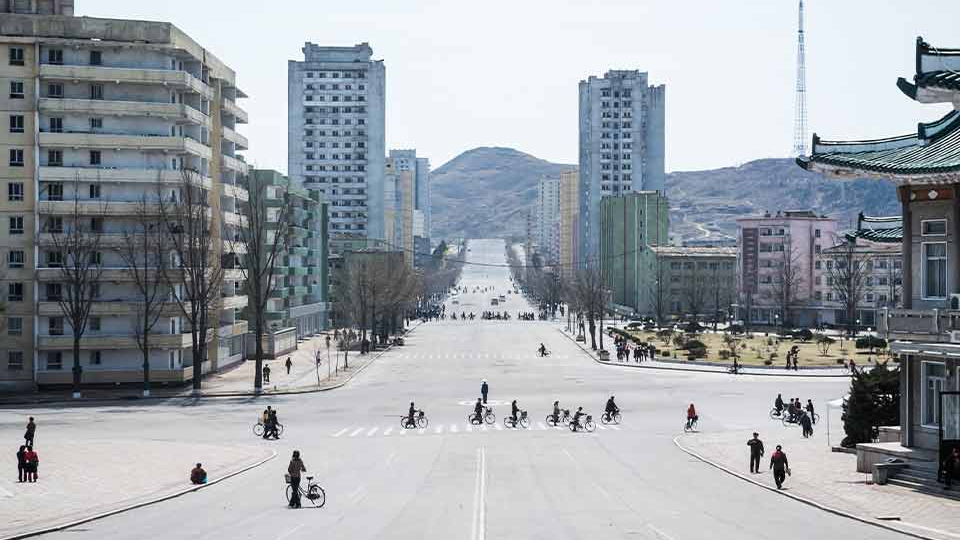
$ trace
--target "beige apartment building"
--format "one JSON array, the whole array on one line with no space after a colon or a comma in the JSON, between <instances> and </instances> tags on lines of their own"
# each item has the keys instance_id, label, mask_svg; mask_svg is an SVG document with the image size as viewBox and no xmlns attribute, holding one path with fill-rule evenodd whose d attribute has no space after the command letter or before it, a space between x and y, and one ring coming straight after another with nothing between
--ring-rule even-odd
<instances>
[{"instance_id":1,"label":"beige apartment building","mask_svg":"<svg viewBox=\"0 0 960 540\"><path fill-rule=\"evenodd\" d=\"M6 310L0 343L0 388L71 383L72 332L56 299L63 293L57 253L52 252L51 235L65 226L78 206L93 230L102 231L102 252L97 255L104 269L81 346L82 384L138 382L142 378L141 357L132 331L139 298L116 249L123 232L130 229L133 211L143 195L177 197L184 168L198 171L192 182L207 192L216 243L235 238L242 221L237 211L248 197L241 180L249 171L239 152L247 149L247 139L235 129L248 120L236 101L246 95L237 87L235 72L171 23L74 17L72 1L7 2L0 1L0 190L0 299ZM243 338L248 324L238 316L247 303L239 268L227 268L212 340L203 371L216 370L243 358ZM171 306L156 324L150 361L152 381L176 383L192 378L190 333L178 310Z\"/></svg>"},{"instance_id":2,"label":"beige apartment building","mask_svg":"<svg viewBox=\"0 0 960 540\"><path fill-rule=\"evenodd\" d=\"M559 243L558 247L559 261L562 276L566 279L572 278L576 269L579 234L578 235L579 201L578 193L579 183L579 170L575 169L560 173L559 232Z\"/></svg>"},{"instance_id":3,"label":"beige apartment building","mask_svg":"<svg viewBox=\"0 0 960 540\"><path fill-rule=\"evenodd\" d=\"M414 261L414 228L416 171L399 165L398 158L390 157L386 159L384 185L384 213L385 235L388 251L402 251L404 262L412 269Z\"/></svg>"}]
</instances>

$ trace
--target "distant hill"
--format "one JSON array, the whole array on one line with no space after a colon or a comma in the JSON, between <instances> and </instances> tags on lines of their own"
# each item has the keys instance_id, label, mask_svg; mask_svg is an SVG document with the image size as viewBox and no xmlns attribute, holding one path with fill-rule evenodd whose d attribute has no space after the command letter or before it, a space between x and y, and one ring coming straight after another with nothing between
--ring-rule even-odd
<instances>
[{"instance_id":1,"label":"distant hill","mask_svg":"<svg viewBox=\"0 0 960 540\"><path fill-rule=\"evenodd\" d=\"M840 181L804 171L791 159L760 159L735 167L696 171L678 171L667 175L667 193L671 206L671 235L676 241L732 238L736 233L736 218L781 210L810 209L839 219L841 229L853 226L860 211L873 215L892 215L900 213L893 184L885 180L865 179ZM460 237L479 238L523 236L525 229L525 212L535 204L538 179L544 176L555 177L574 166L552 163L510 148L482 147L464 152L433 172L431 180L434 238Z\"/></svg>"}]
</instances>

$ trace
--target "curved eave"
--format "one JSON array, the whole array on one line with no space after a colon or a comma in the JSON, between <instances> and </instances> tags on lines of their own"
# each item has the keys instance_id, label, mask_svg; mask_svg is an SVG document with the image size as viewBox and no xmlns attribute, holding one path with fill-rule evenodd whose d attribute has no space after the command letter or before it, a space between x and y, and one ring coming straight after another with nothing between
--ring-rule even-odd
<instances>
[{"instance_id":1,"label":"curved eave","mask_svg":"<svg viewBox=\"0 0 960 540\"><path fill-rule=\"evenodd\" d=\"M911 99L916 100L917 98L917 86L911 83L904 78L901 77L897 79L897 86L905 95Z\"/></svg>"},{"instance_id":2,"label":"curved eave","mask_svg":"<svg viewBox=\"0 0 960 540\"><path fill-rule=\"evenodd\" d=\"M879 167L869 167L861 164L841 163L831 163L831 159L803 157L805 158L797 158L797 163L807 171L821 174L841 180L880 179L890 180L898 185L942 185L960 183L960 170L929 171L915 170L908 172L891 170L891 168Z\"/></svg>"}]
</instances>

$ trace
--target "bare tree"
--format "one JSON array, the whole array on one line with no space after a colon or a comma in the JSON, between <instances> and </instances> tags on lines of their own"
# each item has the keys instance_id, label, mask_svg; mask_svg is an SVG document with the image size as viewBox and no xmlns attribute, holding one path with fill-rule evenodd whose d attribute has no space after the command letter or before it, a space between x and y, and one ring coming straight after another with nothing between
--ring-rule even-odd
<instances>
[{"instance_id":1,"label":"bare tree","mask_svg":"<svg viewBox=\"0 0 960 540\"><path fill-rule=\"evenodd\" d=\"M246 183L249 195L247 203L238 205L237 215L247 224L240 227L235 239L228 241L234 265L239 262L238 250L244 252L244 264L239 264L248 298L248 311L252 318L255 343L255 370L254 385L255 393L262 393L263 337L267 330L266 309L271 296L277 285L276 267L278 259L287 253L292 241L292 229L293 200L288 193L290 186L274 186L249 176Z\"/></svg>"},{"instance_id":2,"label":"bare tree","mask_svg":"<svg viewBox=\"0 0 960 540\"><path fill-rule=\"evenodd\" d=\"M134 334L138 347L142 354L143 396L150 396L150 339L154 328L167 306L167 288L163 275L163 268L166 263L166 233L157 221L157 205L149 201L145 194L140 200L134 212L132 226L123 232L121 245L118 250L120 256L124 263L126 272L133 282L138 295L139 302L134 323Z\"/></svg>"},{"instance_id":3,"label":"bare tree","mask_svg":"<svg viewBox=\"0 0 960 540\"><path fill-rule=\"evenodd\" d=\"M215 224L208 201L209 192L196 180L197 172L182 168L177 195L166 199L158 192L160 221L167 236L171 260L161 268L166 285L174 291L173 298L190 327L191 334L193 371L192 383L195 394L200 390L202 378L202 367L207 354L207 346L212 337L211 317L215 317L223 279L223 267L221 263L221 248L212 229Z\"/></svg>"},{"instance_id":4,"label":"bare tree","mask_svg":"<svg viewBox=\"0 0 960 540\"><path fill-rule=\"evenodd\" d=\"M798 248L793 247L789 239L784 241L780 259L775 261L777 265L774 271L771 290L774 302L782 314L781 324L786 324L791 320L791 311L797 302L800 290L804 280L800 262L801 258Z\"/></svg>"},{"instance_id":5,"label":"bare tree","mask_svg":"<svg viewBox=\"0 0 960 540\"><path fill-rule=\"evenodd\" d=\"M93 303L99 295L99 284L103 269L101 248L102 228L94 225L89 212L81 205L79 177L74 180L72 188L73 204L65 224L59 216L52 217L45 228L51 235L53 249L48 256L48 266L58 266L60 292L56 296L61 312L70 325L73 339L72 350L73 355L72 386L74 398L81 398L82 368L80 362L80 342L86 330ZM99 214L103 214L107 203L101 202Z\"/></svg>"},{"instance_id":6,"label":"bare tree","mask_svg":"<svg viewBox=\"0 0 960 540\"><path fill-rule=\"evenodd\" d=\"M649 271L651 277L648 283L649 294L651 306L657 319L657 326L661 328L665 318L667 307L667 293L669 285L669 275L667 266L657 254L653 253L651 261Z\"/></svg>"},{"instance_id":7,"label":"bare tree","mask_svg":"<svg viewBox=\"0 0 960 540\"><path fill-rule=\"evenodd\" d=\"M598 265L590 265L586 268L582 269L577 272L574 283L574 293L577 298L577 305L587 322L591 338L591 348L597 350L596 328L598 320L600 328L599 347L603 351L603 318L606 308L607 291L604 287L601 273Z\"/></svg>"},{"instance_id":8,"label":"bare tree","mask_svg":"<svg viewBox=\"0 0 960 540\"><path fill-rule=\"evenodd\" d=\"M887 279L887 304L883 307L896 308L901 306L902 284L902 267L898 261L891 260L886 262L887 266L885 276Z\"/></svg>"},{"instance_id":9,"label":"bare tree","mask_svg":"<svg viewBox=\"0 0 960 540\"><path fill-rule=\"evenodd\" d=\"M855 241L844 239L841 243L829 249L823 256L826 261L826 277L828 285L843 309L847 320L848 332L852 330L857 319L857 313L860 303L866 292L868 276L872 267L872 257L862 250L858 250Z\"/></svg>"}]
</instances>

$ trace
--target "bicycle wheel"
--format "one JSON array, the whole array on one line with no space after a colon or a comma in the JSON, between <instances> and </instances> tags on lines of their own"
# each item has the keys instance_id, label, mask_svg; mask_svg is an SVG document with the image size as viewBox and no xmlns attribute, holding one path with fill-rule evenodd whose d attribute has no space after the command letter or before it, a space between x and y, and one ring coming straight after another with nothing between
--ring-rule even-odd
<instances>
[{"instance_id":1,"label":"bicycle wheel","mask_svg":"<svg viewBox=\"0 0 960 540\"><path fill-rule=\"evenodd\" d=\"M792 425L797 425L797 423L790 420L789 416L787 415L783 415L782 422L783 426L785 427L789 427Z\"/></svg>"},{"instance_id":2,"label":"bicycle wheel","mask_svg":"<svg viewBox=\"0 0 960 540\"><path fill-rule=\"evenodd\" d=\"M771 409L769 414L770 418L775 420L780 418L781 416L779 412L778 412L776 408L772 408L774 409Z\"/></svg>"},{"instance_id":3,"label":"bicycle wheel","mask_svg":"<svg viewBox=\"0 0 960 540\"><path fill-rule=\"evenodd\" d=\"M815 424L819 423L820 419L820 415L818 413L814 413L812 418L813 422L813 424Z\"/></svg>"},{"instance_id":4,"label":"bicycle wheel","mask_svg":"<svg viewBox=\"0 0 960 540\"><path fill-rule=\"evenodd\" d=\"M262 437L264 432L264 426L262 423L258 422L253 427L253 433L258 437Z\"/></svg>"},{"instance_id":5,"label":"bicycle wheel","mask_svg":"<svg viewBox=\"0 0 960 540\"><path fill-rule=\"evenodd\" d=\"M284 427L283 424L277 423L277 434L278 436L283 434Z\"/></svg>"},{"instance_id":6,"label":"bicycle wheel","mask_svg":"<svg viewBox=\"0 0 960 540\"><path fill-rule=\"evenodd\" d=\"M319 508L325 506L325 491L318 485L313 484L309 486L307 497L315 507Z\"/></svg>"},{"instance_id":7,"label":"bicycle wheel","mask_svg":"<svg viewBox=\"0 0 960 540\"><path fill-rule=\"evenodd\" d=\"M527 429L529 426L529 419L526 417L522 417L519 419L519 423L522 428Z\"/></svg>"},{"instance_id":8,"label":"bicycle wheel","mask_svg":"<svg viewBox=\"0 0 960 540\"><path fill-rule=\"evenodd\" d=\"M510 429L510 428L515 427L512 423L512 419L508 416L503 417L503 424L505 428Z\"/></svg>"},{"instance_id":9,"label":"bicycle wheel","mask_svg":"<svg viewBox=\"0 0 960 540\"><path fill-rule=\"evenodd\" d=\"M619 424L621 421L621 414L618 412L614 414L613 419L613 423L615 424Z\"/></svg>"},{"instance_id":10,"label":"bicycle wheel","mask_svg":"<svg viewBox=\"0 0 960 540\"><path fill-rule=\"evenodd\" d=\"M293 487L291 484L287 484L285 492L286 494L286 498L288 505L289 505L293 495Z\"/></svg>"},{"instance_id":11,"label":"bicycle wheel","mask_svg":"<svg viewBox=\"0 0 960 540\"><path fill-rule=\"evenodd\" d=\"M421 429L425 429L428 425L428 419L424 416L422 416L417 419L417 426Z\"/></svg>"},{"instance_id":12,"label":"bicycle wheel","mask_svg":"<svg viewBox=\"0 0 960 540\"><path fill-rule=\"evenodd\" d=\"M557 424L556 418L551 414L552 415L547 415L545 419L545 423L548 425L556 426Z\"/></svg>"},{"instance_id":13,"label":"bicycle wheel","mask_svg":"<svg viewBox=\"0 0 960 540\"><path fill-rule=\"evenodd\" d=\"M401 427L405 428L409 428L410 427L408 424L408 418L407 416L403 416L401 419Z\"/></svg>"},{"instance_id":14,"label":"bicycle wheel","mask_svg":"<svg viewBox=\"0 0 960 540\"><path fill-rule=\"evenodd\" d=\"M491 412L486 414L485 413L484 420L486 423L491 425L495 423L496 419L495 415Z\"/></svg>"},{"instance_id":15,"label":"bicycle wheel","mask_svg":"<svg viewBox=\"0 0 960 540\"><path fill-rule=\"evenodd\" d=\"M596 428L596 427L595 423L591 420L584 423L584 429L588 432L593 432Z\"/></svg>"},{"instance_id":16,"label":"bicycle wheel","mask_svg":"<svg viewBox=\"0 0 960 540\"><path fill-rule=\"evenodd\" d=\"M568 426L569 428L572 432L576 432L576 425L575 423L571 421Z\"/></svg>"},{"instance_id":17,"label":"bicycle wheel","mask_svg":"<svg viewBox=\"0 0 960 540\"><path fill-rule=\"evenodd\" d=\"M610 421L610 419L607 413L603 413L601 416L601 422L604 424L608 424Z\"/></svg>"}]
</instances>

